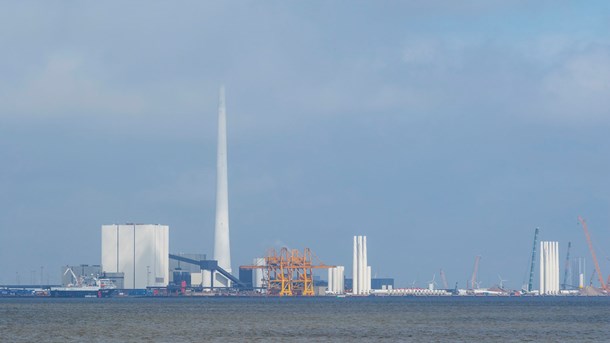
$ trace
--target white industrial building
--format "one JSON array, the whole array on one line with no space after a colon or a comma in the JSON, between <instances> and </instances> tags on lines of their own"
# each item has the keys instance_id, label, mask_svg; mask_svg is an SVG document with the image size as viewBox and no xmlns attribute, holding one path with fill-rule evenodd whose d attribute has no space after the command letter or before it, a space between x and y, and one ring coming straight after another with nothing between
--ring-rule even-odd
<instances>
[{"instance_id":1,"label":"white industrial building","mask_svg":"<svg viewBox=\"0 0 610 343\"><path fill-rule=\"evenodd\" d=\"M540 287L539 294L543 295L559 294L560 290L559 285L560 285L559 278L559 255L558 242L544 241L540 241Z\"/></svg>"},{"instance_id":2,"label":"white industrial building","mask_svg":"<svg viewBox=\"0 0 610 343\"><path fill-rule=\"evenodd\" d=\"M333 294L344 294L344 266L338 266L336 267L328 269L328 287L327 292Z\"/></svg>"},{"instance_id":3,"label":"white industrial building","mask_svg":"<svg viewBox=\"0 0 610 343\"><path fill-rule=\"evenodd\" d=\"M102 242L102 268L105 273L124 273L124 288L129 289L143 289L147 287L166 287L169 282L169 227L165 225L126 224L122 225L103 225L101 230Z\"/></svg>"},{"instance_id":4,"label":"white industrial building","mask_svg":"<svg viewBox=\"0 0 610 343\"><path fill-rule=\"evenodd\" d=\"M367 245L366 236L354 236L353 249L353 275L352 290L353 294L369 294L371 289L371 268L368 264L367 259Z\"/></svg>"}]
</instances>

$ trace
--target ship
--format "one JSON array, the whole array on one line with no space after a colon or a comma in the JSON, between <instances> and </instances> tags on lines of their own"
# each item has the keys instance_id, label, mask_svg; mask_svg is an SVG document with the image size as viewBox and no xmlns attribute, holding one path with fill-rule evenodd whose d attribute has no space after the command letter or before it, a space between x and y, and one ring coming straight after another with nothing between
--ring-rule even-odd
<instances>
[{"instance_id":1,"label":"ship","mask_svg":"<svg viewBox=\"0 0 610 343\"><path fill-rule=\"evenodd\" d=\"M65 273L70 272L75 282L69 284L65 287L52 287L50 290L50 297L71 298L104 298L112 296L117 288L112 281L108 279L101 279L93 276L89 277L82 276L78 277L75 274L69 267Z\"/></svg>"}]
</instances>

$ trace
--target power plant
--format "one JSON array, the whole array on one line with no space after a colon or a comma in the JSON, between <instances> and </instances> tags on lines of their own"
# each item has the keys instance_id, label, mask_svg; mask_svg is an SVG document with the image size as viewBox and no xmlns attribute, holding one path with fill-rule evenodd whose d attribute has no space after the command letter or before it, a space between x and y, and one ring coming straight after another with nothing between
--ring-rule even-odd
<instances>
[{"instance_id":1,"label":"power plant","mask_svg":"<svg viewBox=\"0 0 610 343\"><path fill-rule=\"evenodd\" d=\"M578 257L578 282L573 281L574 271L570 257L572 243L568 242L562 283L560 285L559 242L546 240L539 242L540 228L535 228L532 250L528 254L528 277L521 290L507 290L501 275L497 286L482 288L479 278L480 255L475 255L473 272L467 276L465 289L449 286L444 270L440 269L442 289L435 282L436 273L423 289L415 286L400 288L395 287L393 278L373 278L368 258L367 235L353 235L351 279L345 273L345 266L321 263L310 248L296 249L269 249L265 257L253 257L252 264L239 266L239 278L232 274L229 215L227 132L227 114L225 89L223 85L219 90L217 122L216 180L216 202L214 231L213 260L201 252L172 254L169 250L170 229L168 225L127 223L101 225L101 264L65 266L61 268L62 285L42 285L42 275L40 285L0 285L0 296L176 296L242 295L253 296L366 296L523 296L594 295L608 295L608 283L604 279L586 221L579 215L578 222L582 227L594 266L594 273L587 284L584 257ZM326 282L313 273L322 269L327 269ZM539 272L539 289L533 289L536 266ZM600 287L592 287L595 275Z\"/></svg>"}]
</instances>

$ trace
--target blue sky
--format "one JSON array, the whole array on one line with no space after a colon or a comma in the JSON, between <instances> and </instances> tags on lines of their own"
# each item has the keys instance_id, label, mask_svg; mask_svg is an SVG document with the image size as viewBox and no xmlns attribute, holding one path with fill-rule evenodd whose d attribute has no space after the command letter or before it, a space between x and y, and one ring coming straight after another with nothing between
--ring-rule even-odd
<instances>
[{"instance_id":1,"label":"blue sky","mask_svg":"<svg viewBox=\"0 0 610 343\"><path fill-rule=\"evenodd\" d=\"M351 266L351 236L367 234L373 275L395 277L398 285L423 284L443 267L450 282L466 286L476 255L481 255L480 278L485 287L497 282L500 273L510 287L519 288L526 273L534 227L541 226L541 238L560 241L562 267L568 240L573 243L573 256L589 256L577 215L587 217L605 275L610 272L610 196L610 112L610 6L606 2L546 1L436 1L397 2L309 1L171 2L18 2L1 4L0 18L0 202L0 283L13 283L19 270L23 283L43 265L52 281L58 279L61 264L100 263L100 225L127 221L170 224L170 250L212 254L215 194L215 133L218 86L226 84L229 133L229 184L233 270L272 247L311 248L324 263Z\"/></svg>"}]
</instances>

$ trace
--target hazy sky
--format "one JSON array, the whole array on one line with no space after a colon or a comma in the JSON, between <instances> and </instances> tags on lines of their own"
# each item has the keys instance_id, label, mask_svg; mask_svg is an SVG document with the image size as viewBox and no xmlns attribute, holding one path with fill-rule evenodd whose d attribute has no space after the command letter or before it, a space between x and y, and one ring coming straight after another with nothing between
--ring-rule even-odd
<instances>
[{"instance_id":1,"label":"hazy sky","mask_svg":"<svg viewBox=\"0 0 610 343\"><path fill-rule=\"evenodd\" d=\"M496 283L500 273L509 287L520 288L526 274L535 226L541 226L541 238L560 241L561 279L568 240L573 243L572 255L590 257L577 215L587 218L605 276L610 270L610 5L608 1L425 1L178 1L107 2L87 1L2 2L0 15L0 283L31 281L31 271L43 267L51 282L57 282L62 264L100 264L100 225L130 222L169 224L171 252L202 252L212 256L215 202L215 162L218 86L226 84L229 133L229 191L233 270L272 247L311 248L323 263L345 265L350 276L352 235L367 234L369 259L374 275L396 278L397 287L426 282L443 267L452 286L457 280L462 288L471 274L475 255L481 255L480 278L483 287ZM586 280L593 269L589 259Z\"/></svg>"}]
</instances>

